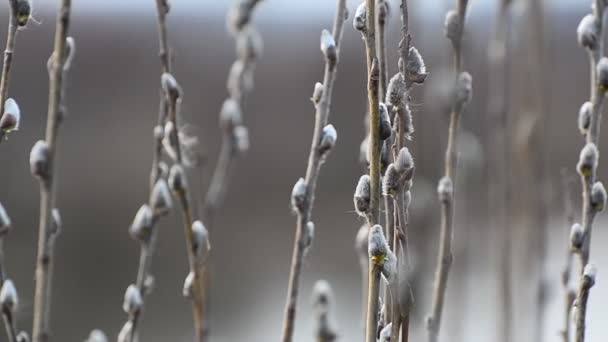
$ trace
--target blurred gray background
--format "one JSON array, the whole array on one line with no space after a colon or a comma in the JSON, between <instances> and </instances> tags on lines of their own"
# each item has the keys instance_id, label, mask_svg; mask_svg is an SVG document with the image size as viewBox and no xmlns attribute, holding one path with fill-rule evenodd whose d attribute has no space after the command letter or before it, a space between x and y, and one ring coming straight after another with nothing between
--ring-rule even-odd
<instances>
[{"instance_id":1,"label":"blurred gray background","mask_svg":"<svg viewBox=\"0 0 608 342\"><path fill-rule=\"evenodd\" d=\"M151 155L152 131L158 108L159 69L154 1L75 0L71 34L77 41L77 55L67 83L69 115L60 131L58 204L65 224L57 245L53 300L53 337L54 341L81 341L92 328L101 328L113 339L126 318L120 307L125 287L135 280L139 248L126 232L136 211L146 199ZM289 210L289 197L293 183L304 174L312 130L314 110L309 100L315 82L321 80L323 63L318 47L320 29L330 28L336 2L327 0L288 1L268 0L260 4L254 20L264 39L264 54L256 70L256 85L244 109L251 140L251 151L239 161L226 198L211 233L213 247L211 336L213 341L273 341L279 338L296 220ZM513 231L540 230L547 241L548 255L539 274L526 273L527 260L515 259L515 336L522 341L532 341L536 303L528 300L537 278L545 279L548 302L544 308L543 341L557 341L563 310L560 272L565 256L567 230L563 212L560 170L565 167L573 174L582 140L576 129L577 110L588 95L588 63L586 53L575 44L577 23L589 10L591 1L545 1L542 76L547 105L542 124L545 178L534 187L543 193L550 216L547 227L513 227ZM295 341L312 341L310 291L317 278L329 280L336 294L335 318L342 341L361 341L360 301L361 279L353 240L361 223L353 212L352 195L357 180L363 171L358 159L366 100L363 42L349 22L346 26L330 122L337 126L339 142L322 170L314 212L316 227L314 246L305 260ZM493 341L500 313L496 279L500 241L493 240L492 220L487 220L487 187L493 176L486 173L484 157L489 140L485 122L488 82L487 49L495 17L494 0L471 0L467 24L465 66L474 77L474 96L463 120L462 168L455 230L456 258L450 283L442 333L452 341ZM23 118L20 131L0 145L0 199L13 220L14 229L6 241L7 271L19 289L21 300L19 323L25 329L31 325L38 216L38 183L29 175L28 158L30 147L44 135L48 82L46 62L51 50L56 1L36 1L34 15L37 21L19 33L9 96L20 102ZM415 340L423 338L424 317L429 309L440 215L433 189L440 176L447 129L440 95L452 51L442 33L443 14L455 1L442 0L411 0L410 9L413 38L431 74L426 85L415 90L413 98L416 132L411 146L417 162L411 242L417 250L416 313L412 323ZM221 142L217 113L226 94L225 78L234 57L234 43L225 29L224 17L231 1L173 1L169 21L170 43L175 54L174 74L184 88L183 119L194 127L207 162L189 171L197 200L206 188ZM140 341L190 341L192 333L190 305L180 294L188 269L179 214L162 220L159 247L154 260L155 290L147 299ZM600 247L608 241L605 220L595 224L592 258L599 268L598 282L592 291L588 325L589 342L607 339L608 288L602 275L608 268L608 254ZM521 41L529 34L521 25L527 2L519 0L513 7L515 56L512 68L513 89L526 92L529 59ZM400 20L394 12L390 20L389 46L391 74L395 72ZM572 188L577 216L580 211L580 186L577 180ZM516 251L527 248L526 234L514 235ZM2 5L0 28L7 24L7 5ZM602 161L598 178L606 180L606 163ZM347 2L352 14L359 2ZM604 133L599 150L608 147ZM514 198L524 195L514 188Z\"/></svg>"}]
</instances>

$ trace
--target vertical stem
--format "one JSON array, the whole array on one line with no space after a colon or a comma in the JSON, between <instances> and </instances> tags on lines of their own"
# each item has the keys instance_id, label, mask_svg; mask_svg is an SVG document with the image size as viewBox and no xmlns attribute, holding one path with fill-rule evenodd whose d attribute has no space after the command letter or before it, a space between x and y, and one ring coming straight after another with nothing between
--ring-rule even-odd
<instances>
[{"instance_id":1,"label":"vertical stem","mask_svg":"<svg viewBox=\"0 0 608 342\"><path fill-rule=\"evenodd\" d=\"M52 211L55 206L55 176L54 172L55 167L56 143L58 130L60 122L60 109L62 98L63 80L65 71L64 67L66 59L66 42L70 20L71 0L62 0L57 18L55 39L49 74L50 78L48 112L47 116L46 139L48 146L49 178L40 182L40 214L38 248L36 271L36 278L34 306L33 337L33 342L45 342L49 340L50 324L51 285L54 253L53 249L54 235L51 230L53 224Z\"/></svg>"},{"instance_id":2,"label":"vertical stem","mask_svg":"<svg viewBox=\"0 0 608 342\"><path fill-rule=\"evenodd\" d=\"M17 5L17 0L9 0L10 9L9 14L9 21L7 35L6 45L4 53L4 60L2 70L2 74L0 78L0 120L4 113L4 106L5 102L8 97L8 92L12 63L18 28L16 15Z\"/></svg>"},{"instance_id":3,"label":"vertical stem","mask_svg":"<svg viewBox=\"0 0 608 342\"><path fill-rule=\"evenodd\" d=\"M346 0L337 0L337 7L334 19L333 35L336 49L336 59L332 61L326 57L326 62L323 81L324 90L320 100L316 107L314 131L308 161L305 182L307 189L303 207L298 213L295 239L290 270L281 341L286 342L291 342L293 337L302 264L306 242L305 238L304 229L311 219L317 180L319 176L321 165L325 157L319 146L322 138L323 128L327 125L330 112L333 87L335 81L344 21L346 20Z\"/></svg>"},{"instance_id":4,"label":"vertical stem","mask_svg":"<svg viewBox=\"0 0 608 342\"><path fill-rule=\"evenodd\" d=\"M449 273L453 259L452 250L454 206L455 200L454 192L453 188L449 197L441 201L441 221L440 244L435 274L435 280L433 294L432 310L427 322L428 338L429 342L438 342L441 318L447 287L447 282ZM455 98L450 116L448 131L448 141L445 156L445 162L444 179L447 179L452 185L455 184L457 165L457 136L459 123L464 104L459 104ZM462 38L464 30L465 17L468 0L458 0L457 5L457 11L459 22L459 36L455 38L452 42L454 53L454 76L456 81L462 71Z\"/></svg>"}]
</instances>

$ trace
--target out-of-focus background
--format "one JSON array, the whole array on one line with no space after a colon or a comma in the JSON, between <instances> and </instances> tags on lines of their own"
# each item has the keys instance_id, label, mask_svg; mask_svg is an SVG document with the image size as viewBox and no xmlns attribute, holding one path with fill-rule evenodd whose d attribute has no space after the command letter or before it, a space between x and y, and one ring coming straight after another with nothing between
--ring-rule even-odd
<instances>
[{"instance_id":1,"label":"out-of-focus background","mask_svg":"<svg viewBox=\"0 0 608 342\"><path fill-rule=\"evenodd\" d=\"M135 280L139 248L126 232L138 207L146 200L153 129L158 109L159 67L154 1L74 1L71 32L77 43L76 58L68 78L67 99L69 114L61 128L58 161L58 204L65 224L57 244L52 315L53 341L82 341L92 328L101 328L113 339L126 318L121 308L124 289ZM336 1L323 0L291 1L266 0L260 4L253 19L264 40L264 54L255 71L255 88L244 109L251 142L250 152L239 161L225 201L212 228L211 339L218 342L279 340L296 220L288 208L292 184L305 172L314 114L310 99L314 83L322 78L323 61L319 49L319 31L331 26ZM583 142L576 125L578 110L589 94L587 53L577 46L575 30L580 19L590 11L591 1L543 1L542 37L535 39L528 16L531 1L515 0L511 12L513 20L509 112L513 128L513 158L505 163L513 179L509 230L513 240L513 335L517 341L557 341L564 309L560 274L567 250L561 171L564 167L574 180L571 187L577 221L580 216L580 185L573 171ZM487 211L503 194L487 192L495 178L487 162L495 159L492 131L488 129L488 101L493 75L488 66L488 46L494 30L497 0L471 0L466 27L464 65L474 78L474 97L462 121L461 166L458 182L455 239L455 261L449 282L442 334L451 341L497 341L500 320L499 253L505 245ZM352 196L358 177L364 172L358 160L364 125L366 77L363 42L348 20L345 30L330 122L337 128L340 140L322 170L313 214L316 228L314 245L305 259L295 341L312 340L311 289L316 279L328 279L336 293L334 318L342 341L362 341L360 269L353 241L361 222L353 211ZM31 326L39 203L38 184L29 174L28 157L31 146L44 135L48 82L46 62L52 48L56 1L35 2L33 23L19 33L9 94L20 102L23 118L20 130L0 145L0 200L13 220L14 229L5 242L6 270L17 285L21 301L19 324L24 328ZM414 341L424 337L424 318L429 308L439 229L439 209L434 189L440 177L447 130L443 91L448 83L451 49L442 32L444 14L456 1L440 0L409 0L413 43L421 51L430 73L427 83L413 92L415 134L411 146L416 162L410 241L416 251ZM197 203L208 184L221 141L217 115L226 93L225 78L235 55L232 37L226 32L224 18L232 1L173 1L169 21L170 42L174 53L174 73L184 90L183 119L192 125L206 162L189 172ZM188 270L180 216L175 214L161 221L160 239L154 260L155 290L147 299L140 341L191 341L191 308L180 292ZM603 341L608 335L607 317L608 289L603 275L608 269L606 220L600 219L595 226L591 256L600 273L591 295L588 317L588 341ZM391 74L395 72L399 31L398 2L393 0L388 40ZM530 219L531 196L541 198L547 224ZM0 27L7 26L7 5L2 5ZM598 178L606 181L606 163L601 160ZM535 127L525 119L538 113L544 107ZM347 2L352 15L359 2ZM598 148L608 148L604 134ZM545 299L538 302L539 282ZM528 131L542 133L525 140Z\"/></svg>"}]
</instances>

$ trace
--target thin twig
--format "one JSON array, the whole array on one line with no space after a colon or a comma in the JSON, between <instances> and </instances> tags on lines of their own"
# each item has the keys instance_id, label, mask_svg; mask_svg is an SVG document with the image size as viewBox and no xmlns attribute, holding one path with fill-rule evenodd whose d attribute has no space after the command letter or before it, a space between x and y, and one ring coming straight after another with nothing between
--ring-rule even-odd
<instances>
[{"instance_id":1,"label":"thin twig","mask_svg":"<svg viewBox=\"0 0 608 342\"><path fill-rule=\"evenodd\" d=\"M593 284L585 273L591 267L589 263L592 227L596 215L603 210L605 203L605 190L601 182L596 182L596 177L598 153L597 148L599 140L600 129L605 93L608 88L608 60L603 55L604 30L603 23L607 4L603 1L594 0L593 13L583 18L577 30L579 43L588 50L590 65L590 111L587 115L587 123L579 126L586 139L586 145L581 152L578 169L581 178L583 202L582 213L582 227L583 233L581 247L576 251L580 254L581 266L581 272L578 293L576 298L575 337L575 342L585 342L585 324L588 298L590 289ZM581 109L581 115L585 112L584 108L589 107L586 102Z\"/></svg>"},{"instance_id":2,"label":"thin twig","mask_svg":"<svg viewBox=\"0 0 608 342\"><path fill-rule=\"evenodd\" d=\"M342 38L343 26L346 19L346 0L338 0L334 19L332 35L325 30L321 37L321 48L326 61L322 87L321 95L318 101L313 94L316 110L312 141L305 178L301 180L303 184L303 192L295 191L292 195L292 202L297 213L297 221L296 234L290 271L286 304L283 322L282 342L291 342L293 337L302 264L304 253L307 243L307 236L305 229L311 222L315 191L320 172L320 168L327 154L335 142L335 129L333 133L333 142L329 141L330 135L328 122L331 106L331 101L340 53L340 43Z\"/></svg>"},{"instance_id":3,"label":"thin twig","mask_svg":"<svg viewBox=\"0 0 608 342\"><path fill-rule=\"evenodd\" d=\"M48 110L45 142L48 149L46 175L40 180L40 219L37 257L33 328L33 342L45 342L49 340L50 328L51 293L51 285L53 269L54 248L54 241L57 233L54 228L56 224L53 213L55 206L55 159L59 126L62 120L64 79L70 61L74 52L74 47L67 43L70 20L71 0L61 0L57 18L54 47L49 66L49 75L50 81Z\"/></svg>"},{"instance_id":4,"label":"thin twig","mask_svg":"<svg viewBox=\"0 0 608 342\"><path fill-rule=\"evenodd\" d=\"M449 12L446 18L446 36L451 40L454 52L454 61L455 81L453 105L450 117L448 133L448 140L445 157L445 169L444 176L440 182L438 188L441 205L441 224L440 245L435 275L432 310L427 322L428 342L434 342L438 340L442 314L447 286L448 277L453 258L452 251L454 204L454 183L457 167L457 137L459 123L465 104L470 101L471 93L471 78L469 74L463 71L462 60L462 42L467 4L469 0L457 0L457 10Z\"/></svg>"}]
</instances>

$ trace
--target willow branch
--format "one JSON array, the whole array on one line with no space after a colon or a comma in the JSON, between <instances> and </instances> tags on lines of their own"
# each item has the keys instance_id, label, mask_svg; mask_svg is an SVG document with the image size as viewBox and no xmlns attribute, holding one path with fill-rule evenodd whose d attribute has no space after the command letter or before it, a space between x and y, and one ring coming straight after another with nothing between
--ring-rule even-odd
<instances>
[{"instance_id":1,"label":"willow branch","mask_svg":"<svg viewBox=\"0 0 608 342\"><path fill-rule=\"evenodd\" d=\"M436 269L433 295L432 310L427 322L428 342L437 342L439 334L442 314L447 286L447 281L453 258L452 251L454 204L454 182L456 178L457 162L457 137L460 118L466 103L470 101L472 80L469 74L463 71L462 62L462 42L467 4L468 0L458 0L457 10L448 12L446 19L446 36L451 40L454 52L454 73L455 81L453 102L448 131L448 142L446 147L444 176L440 182L438 189L441 205L441 223L440 244Z\"/></svg>"},{"instance_id":2,"label":"willow branch","mask_svg":"<svg viewBox=\"0 0 608 342\"><path fill-rule=\"evenodd\" d=\"M56 175L54 173L58 131L63 111L62 104L64 84L64 77L69 66L74 50L73 44L68 43L68 31L70 20L71 0L61 0L57 18L54 47L49 66L49 97L45 143L48 150L46 160L46 173L40 180L40 216L34 304L33 335L33 342L45 342L49 340L50 329L51 285L53 269L54 248L54 242L57 232L54 226L58 223L54 219Z\"/></svg>"},{"instance_id":3,"label":"willow branch","mask_svg":"<svg viewBox=\"0 0 608 342\"><path fill-rule=\"evenodd\" d=\"M333 35L326 31L321 34L321 49L326 60L323 80L323 84L315 87L315 93L313 99L316 109L312 140L305 178L299 180L292 194L292 203L297 215L297 225L290 271L287 297L283 321L282 342L291 342L293 337L302 264L308 236L305 228L312 223L312 212L317 181L319 177L321 166L335 142L337 135L332 125L328 125L328 121L331 107L331 101L340 53L340 46L344 22L346 18L346 0L338 0L333 25Z\"/></svg>"}]
</instances>

